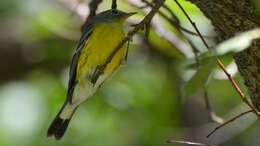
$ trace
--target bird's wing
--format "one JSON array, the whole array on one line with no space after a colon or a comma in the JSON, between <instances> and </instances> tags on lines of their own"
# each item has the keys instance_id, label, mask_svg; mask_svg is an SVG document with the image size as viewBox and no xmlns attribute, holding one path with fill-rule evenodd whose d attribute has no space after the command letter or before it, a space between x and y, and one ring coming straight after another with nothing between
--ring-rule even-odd
<instances>
[{"instance_id":1,"label":"bird's wing","mask_svg":"<svg viewBox=\"0 0 260 146\"><path fill-rule=\"evenodd\" d=\"M67 102L68 100L71 104L72 102L72 97L75 85L77 84L76 77L77 73L77 69L78 61L81 51L84 47L87 41L93 30L93 24L89 23L85 28L77 46L73 55L70 66L69 79L68 89L67 94Z\"/></svg>"}]
</instances>

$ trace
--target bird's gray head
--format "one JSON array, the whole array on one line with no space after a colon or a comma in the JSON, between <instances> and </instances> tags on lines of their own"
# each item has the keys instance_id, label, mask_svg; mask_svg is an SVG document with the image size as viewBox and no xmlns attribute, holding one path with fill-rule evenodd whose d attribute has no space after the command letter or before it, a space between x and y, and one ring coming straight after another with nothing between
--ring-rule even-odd
<instances>
[{"instance_id":1,"label":"bird's gray head","mask_svg":"<svg viewBox=\"0 0 260 146\"><path fill-rule=\"evenodd\" d=\"M131 13L127 13L119 10L113 9L105 11L104 11L100 13L95 16L94 16L92 20L96 22L123 22L129 17L137 13L133 12Z\"/></svg>"}]
</instances>

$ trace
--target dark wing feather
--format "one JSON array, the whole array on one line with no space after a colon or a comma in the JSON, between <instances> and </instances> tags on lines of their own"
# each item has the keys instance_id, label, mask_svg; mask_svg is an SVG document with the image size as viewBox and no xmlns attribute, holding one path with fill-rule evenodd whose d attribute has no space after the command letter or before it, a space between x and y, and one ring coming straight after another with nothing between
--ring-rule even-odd
<instances>
[{"instance_id":1,"label":"dark wing feather","mask_svg":"<svg viewBox=\"0 0 260 146\"><path fill-rule=\"evenodd\" d=\"M85 28L83 33L76 48L71 61L70 68L69 77L69 81L67 95L67 102L68 100L71 104L72 102L72 97L75 85L77 84L76 76L77 74L77 69L78 61L81 51L84 47L86 42L91 34L93 30L93 24L89 23Z\"/></svg>"}]
</instances>

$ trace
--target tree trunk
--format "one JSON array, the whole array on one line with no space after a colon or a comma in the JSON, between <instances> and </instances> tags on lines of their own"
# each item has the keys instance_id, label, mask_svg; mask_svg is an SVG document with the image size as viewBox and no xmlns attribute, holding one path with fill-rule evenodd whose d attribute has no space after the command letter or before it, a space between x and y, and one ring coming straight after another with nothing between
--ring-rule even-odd
<instances>
[{"instance_id":1,"label":"tree trunk","mask_svg":"<svg viewBox=\"0 0 260 146\"><path fill-rule=\"evenodd\" d=\"M221 39L227 39L233 36L237 33L252 29L260 26L260 22L253 13L254 8L250 1L251 0L188 0L198 6L207 18L208 17L211 21ZM247 87L251 99L255 107L260 111L260 40L252 42L254 43L246 50L236 54L234 56L235 61L238 67L239 71L243 78Z\"/></svg>"}]
</instances>

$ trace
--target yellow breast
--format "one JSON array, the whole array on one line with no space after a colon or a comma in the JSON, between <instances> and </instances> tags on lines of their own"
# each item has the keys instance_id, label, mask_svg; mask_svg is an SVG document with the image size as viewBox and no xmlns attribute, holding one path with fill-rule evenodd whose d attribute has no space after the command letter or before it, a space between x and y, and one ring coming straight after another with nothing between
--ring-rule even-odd
<instances>
[{"instance_id":1,"label":"yellow breast","mask_svg":"<svg viewBox=\"0 0 260 146\"><path fill-rule=\"evenodd\" d=\"M89 76L92 74L98 65L102 65L111 53L123 39L125 35L123 31L123 26L117 24L109 23L103 23L99 24L96 24L93 29L92 33L81 52L79 59L77 70L77 79L80 80ZM120 65L121 61L125 58L127 46L125 44L116 54L109 64L107 66L103 73L107 76L108 76Z\"/></svg>"}]
</instances>

